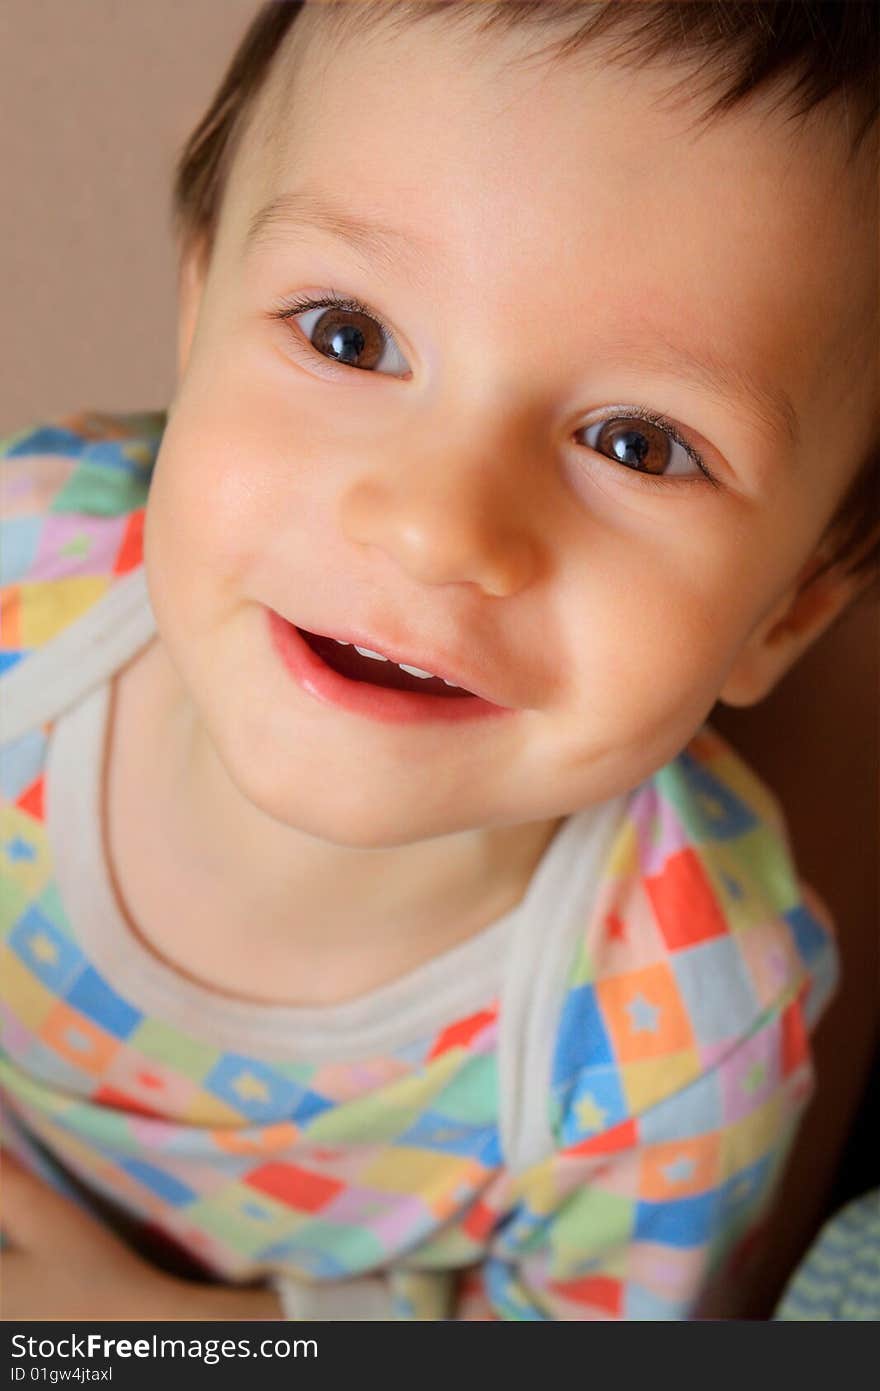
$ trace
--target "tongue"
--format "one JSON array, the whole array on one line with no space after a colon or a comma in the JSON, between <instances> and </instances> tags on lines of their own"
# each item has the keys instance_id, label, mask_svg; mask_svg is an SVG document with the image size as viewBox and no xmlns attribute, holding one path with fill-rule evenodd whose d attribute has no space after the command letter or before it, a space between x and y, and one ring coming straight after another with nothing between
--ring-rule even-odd
<instances>
[{"instance_id":1,"label":"tongue","mask_svg":"<svg viewBox=\"0 0 880 1391\"><path fill-rule=\"evenodd\" d=\"M353 645L340 645L331 638L313 634L298 628L301 635L315 653L337 673L350 679L386 688L445 697L460 697L471 696L470 692L458 687L450 687L439 677L419 678L404 671L395 663L362 656Z\"/></svg>"}]
</instances>

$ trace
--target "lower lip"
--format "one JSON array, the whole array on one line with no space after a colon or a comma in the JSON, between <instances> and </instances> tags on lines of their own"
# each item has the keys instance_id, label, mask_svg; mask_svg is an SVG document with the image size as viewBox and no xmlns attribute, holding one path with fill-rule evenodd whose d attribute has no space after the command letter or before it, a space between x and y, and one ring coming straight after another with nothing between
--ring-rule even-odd
<instances>
[{"instance_id":1,"label":"lower lip","mask_svg":"<svg viewBox=\"0 0 880 1391\"><path fill-rule=\"evenodd\" d=\"M294 626L271 609L267 609L271 640L284 665L303 690L322 702L381 723L400 724L470 721L515 713L511 709L493 704L476 696L450 698L393 690L346 678L335 672L314 653Z\"/></svg>"}]
</instances>

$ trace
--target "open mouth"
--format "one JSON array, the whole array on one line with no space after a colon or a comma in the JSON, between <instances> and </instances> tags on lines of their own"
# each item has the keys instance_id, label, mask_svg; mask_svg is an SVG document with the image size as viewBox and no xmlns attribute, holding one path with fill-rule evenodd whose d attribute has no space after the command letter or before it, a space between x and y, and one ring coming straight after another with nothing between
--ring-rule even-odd
<instances>
[{"instance_id":1,"label":"open mouth","mask_svg":"<svg viewBox=\"0 0 880 1391\"><path fill-rule=\"evenodd\" d=\"M429 673L418 674L418 669L404 667L379 654L369 655L368 651L352 644L339 642L332 638L297 628L299 634L315 654L337 674L350 680L399 691L450 698L474 697L472 693Z\"/></svg>"}]
</instances>

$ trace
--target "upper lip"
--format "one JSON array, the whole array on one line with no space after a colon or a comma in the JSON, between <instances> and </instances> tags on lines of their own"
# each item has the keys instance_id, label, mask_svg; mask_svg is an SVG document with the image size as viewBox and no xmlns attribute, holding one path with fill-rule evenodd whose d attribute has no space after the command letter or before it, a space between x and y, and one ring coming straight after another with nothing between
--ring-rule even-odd
<instances>
[{"instance_id":1,"label":"upper lip","mask_svg":"<svg viewBox=\"0 0 880 1391\"><path fill-rule=\"evenodd\" d=\"M405 652L394 643L376 635L353 629L330 630L300 624L295 625L310 633L377 652L399 665L404 664L419 668L456 685L490 703L503 706L508 704L487 691L480 676L465 671L442 653L413 656L412 649Z\"/></svg>"}]
</instances>

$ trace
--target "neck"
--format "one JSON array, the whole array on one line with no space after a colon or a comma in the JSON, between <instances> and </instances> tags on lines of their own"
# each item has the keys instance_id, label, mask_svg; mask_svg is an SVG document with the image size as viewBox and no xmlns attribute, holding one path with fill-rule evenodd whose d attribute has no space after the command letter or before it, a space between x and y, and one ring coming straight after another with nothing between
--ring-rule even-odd
<instances>
[{"instance_id":1,"label":"neck","mask_svg":"<svg viewBox=\"0 0 880 1391\"><path fill-rule=\"evenodd\" d=\"M304 954L317 964L384 954L393 975L465 940L517 905L560 820L515 826L470 830L390 848L364 849L337 845L275 820L246 798L233 783L158 639L122 675L117 686L117 723L139 731L137 776L148 790L149 816L161 828L164 842L174 847L175 861L222 906L225 923L240 921L254 950Z\"/></svg>"}]
</instances>

